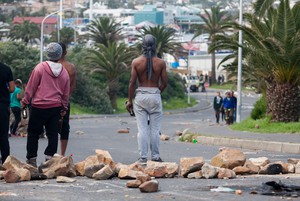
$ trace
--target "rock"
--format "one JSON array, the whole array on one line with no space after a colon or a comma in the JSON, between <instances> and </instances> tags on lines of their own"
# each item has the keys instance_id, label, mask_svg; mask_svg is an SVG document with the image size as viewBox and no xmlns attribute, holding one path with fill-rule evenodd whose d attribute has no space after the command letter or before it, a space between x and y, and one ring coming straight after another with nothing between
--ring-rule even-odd
<instances>
[{"instance_id":1,"label":"rock","mask_svg":"<svg viewBox=\"0 0 300 201\"><path fill-rule=\"evenodd\" d=\"M56 182L59 183L72 183L76 181L76 179L71 178L63 176L59 176L56 178Z\"/></svg>"},{"instance_id":2,"label":"rock","mask_svg":"<svg viewBox=\"0 0 300 201\"><path fill-rule=\"evenodd\" d=\"M86 134L82 131L76 131L75 134L78 135L83 135Z\"/></svg>"},{"instance_id":3,"label":"rock","mask_svg":"<svg viewBox=\"0 0 300 201\"><path fill-rule=\"evenodd\" d=\"M295 166L295 172L296 174L300 174L300 160Z\"/></svg>"},{"instance_id":4,"label":"rock","mask_svg":"<svg viewBox=\"0 0 300 201\"><path fill-rule=\"evenodd\" d=\"M145 175L137 175L136 180L140 180L142 184L143 183L147 181L150 181L151 179L152 178L148 175L144 174Z\"/></svg>"},{"instance_id":5,"label":"rock","mask_svg":"<svg viewBox=\"0 0 300 201\"><path fill-rule=\"evenodd\" d=\"M253 164L250 160L246 160L245 165L244 163L244 167L248 168L250 170L249 173L250 174L258 174L258 173L260 169L260 167Z\"/></svg>"},{"instance_id":6,"label":"rock","mask_svg":"<svg viewBox=\"0 0 300 201\"><path fill-rule=\"evenodd\" d=\"M102 169L105 165L104 163L100 164L99 164L86 167L84 171L84 175L90 178L92 178L95 173Z\"/></svg>"},{"instance_id":7,"label":"rock","mask_svg":"<svg viewBox=\"0 0 300 201\"><path fill-rule=\"evenodd\" d=\"M14 171L18 172L18 170L23 168L28 170L32 173L34 173L38 172L38 169L37 168L25 163L23 163L19 160L13 156L8 156L3 165L3 169L4 168L7 170L16 170Z\"/></svg>"},{"instance_id":8,"label":"rock","mask_svg":"<svg viewBox=\"0 0 300 201\"><path fill-rule=\"evenodd\" d=\"M159 185L158 181L154 180L149 180L151 181L148 181L144 183L139 186L140 191L143 192L149 193L152 192L156 192L158 191L158 187Z\"/></svg>"},{"instance_id":9,"label":"rock","mask_svg":"<svg viewBox=\"0 0 300 201\"><path fill-rule=\"evenodd\" d=\"M114 172L117 174L119 174L120 169L123 169L121 168L126 169L130 169L127 167L129 166L121 163L117 163L115 166Z\"/></svg>"},{"instance_id":10,"label":"rock","mask_svg":"<svg viewBox=\"0 0 300 201\"><path fill-rule=\"evenodd\" d=\"M235 191L235 194L238 195L242 195L243 193L243 191L238 189L238 190Z\"/></svg>"},{"instance_id":11,"label":"rock","mask_svg":"<svg viewBox=\"0 0 300 201\"><path fill-rule=\"evenodd\" d=\"M288 173L295 173L295 165L290 163L288 163Z\"/></svg>"},{"instance_id":12,"label":"rock","mask_svg":"<svg viewBox=\"0 0 300 201\"><path fill-rule=\"evenodd\" d=\"M4 175L5 171L4 170L0 170L0 180L4 178Z\"/></svg>"},{"instance_id":13,"label":"rock","mask_svg":"<svg viewBox=\"0 0 300 201\"><path fill-rule=\"evenodd\" d=\"M207 179L216 178L219 170L219 168L217 167L212 166L206 163L202 166L201 170L202 176Z\"/></svg>"},{"instance_id":14,"label":"rock","mask_svg":"<svg viewBox=\"0 0 300 201\"><path fill-rule=\"evenodd\" d=\"M194 172L201 170L201 167L205 164L205 160L201 157L195 157L191 158L181 158L180 161L180 176L187 177L188 174Z\"/></svg>"},{"instance_id":15,"label":"rock","mask_svg":"<svg viewBox=\"0 0 300 201\"><path fill-rule=\"evenodd\" d=\"M255 126L256 129L259 129L260 127L257 123Z\"/></svg>"},{"instance_id":16,"label":"rock","mask_svg":"<svg viewBox=\"0 0 300 201\"><path fill-rule=\"evenodd\" d=\"M200 171L196 171L198 172L189 173L187 176L187 178L192 179L201 179L202 177L202 172Z\"/></svg>"},{"instance_id":17,"label":"rock","mask_svg":"<svg viewBox=\"0 0 300 201\"><path fill-rule=\"evenodd\" d=\"M98 158L98 161L101 163L103 163L111 166L111 169L114 169L115 168L115 164L112 158L112 157L108 151L104 150L96 149L95 151Z\"/></svg>"},{"instance_id":18,"label":"rock","mask_svg":"<svg viewBox=\"0 0 300 201\"><path fill-rule=\"evenodd\" d=\"M128 165L128 168L132 170L144 172L145 168L145 165L143 165L139 162L135 162L135 163Z\"/></svg>"},{"instance_id":19,"label":"rock","mask_svg":"<svg viewBox=\"0 0 300 201\"><path fill-rule=\"evenodd\" d=\"M246 160L246 155L239 150L235 149L223 149L219 154L212 158L210 164L217 167L231 169L238 166L243 166Z\"/></svg>"},{"instance_id":20,"label":"rock","mask_svg":"<svg viewBox=\"0 0 300 201\"><path fill-rule=\"evenodd\" d=\"M176 131L175 134L177 136L182 136L183 133L180 131Z\"/></svg>"},{"instance_id":21,"label":"rock","mask_svg":"<svg viewBox=\"0 0 300 201\"><path fill-rule=\"evenodd\" d=\"M85 171L84 167L85 169L85 161L83 161L76 163L75 166L76 175L79 176L84 176Z\"/></svg>"},{"instance_id":22,"label":"rock","mask_svg":"<svg viewBox=\"0 0 300 201\"><path fill-rule=\"evenodd\" d=\"M287 174L288 172L288 163L283 163L282 161L278 161L273 164L278 164L282 166L282 172L283 174Z\"/></svg>"},{"instance_id":23,"label":"rock","mask_svg":"<svg viewBox=\"0 0 300 201\"><path fill-rule=\"evenodd\" d=\"M5 169L0 163L0 171L5 171Z\"/></svg>"},{"instance_id":24,"label":"rock","mask_svg":"<svg viewBox=\"0 0 300 201\"><path fill-rule=\"evenodd\" d=\"M267 165L261 168L259 172L259 174L269 174L267 175L281 174L282 172L282 166L279 164L267 164Z\"/></svg>"},{"instance_id":25,"label":"rock","mask_svg":"<svg viewBox=\"0 0 300 201\"><path fill-rule=\"evenodd\" d=\"M4 181L5 179L6 183L16 183L20 181L20 177L18 173L13 170L9 169L7 170L6 170L3 176L4 176Z\"/></svg>"},{"instance_id":26,"label":"rock","mask_svg":"<svg viewBox=\"0 0 300 201\"><path fill-rule=\"evenodd\" d=\"M178 165L175 163L162 162L158 162L148 161L147 163L147 167L145 168L144 173L149 175L149 176L157 178L166 177L171 178L178 174Z\"/></svg>"},{"instance_id":27,"label":"rock","mask_svg":"<svg viewBox=\"0 0 300 201\"><path fill-rule=\"evenodd\" d=\"M248 167L242 166L237 166L239 167L235 167L233 170L237 176L238 175L250 174L250 170L251 171Z\"/></svg>"},{"instance_id":28,"label":"rock","mask_svg":"<svg viewBox=\"0 0 300 201\"><path fill-rule=\"evenodd\" d=\"M170 139L171 138L167 135L164 134L160 135L160 140L162 141L166 141Z\"/></svg>"},{"instance_id":29,"label":"rock","mask_svg":"<svg viewBox=\"0 0 300 201\"><path fill-rule=\"evenodd\" d=\"M143 183L139 180L130 180L132 181L128 181L126 184L127 187L130 188L139 188L139 186Z\"/></svg>"},{"instance_id":30,"label":"rock","mask_svg":"<svg viewBox=\"0 0 300 201\"><path fill-rule=\"evenodd\" d=\"M258 158L249 158L249 159L254 165L258 166L263 167L270 163L270 160L266 157L260 157Z\"/></svg>"},{"instance_id":31,"label":"rock","mask_svg":"<svg viewBox=\"0 0 300 201\"><path fill-rule=\"evenodd\" d=\"M234 171L229 169L221 168L220 168L218 172L217 178L218 177L220 179L231 179L236 178L236 175Z\"/></svg>"},{"instance_id":32,"label":"rock","mask_svg":"<svg viewBox=\"0 0 300 201\"><path fill-rule=\"evenodd\" d=\"M97 172L93 174L92 178L96 179L97 180L105 180L111 177L114 173L115 172L111 169L110 165L107 165L101 169Z\"/></svg>"},{"instance_id":33,"label":"rock","mask_svg":"<svg viewBox=\"0 0 300 201\"><path fill-rule=\"evenodd\" d=\"M121 133L129 133L129 130L127 129L120 129L116 132Z\"/></svg>"},{"instance_id":34,"label":"rock","mask_svg":"<svg viewBox=\"0 0 300 201\"><path fill-rule=\"evenodd\" d=\"M121 168L119 172L118 177L121 179L136 179L138 175L145 175L144 173L140 171L136 171L124 168Z\"/></svg>"},{"instance_id":35,"label":"rock","mask_svg":"<svg viewBox=\"0 0 300 201\"><path fill-rule=\"evenodd\" d=\"M290 158L286 161L289 163L296 165L300 160L300 159L292 158Z\"/></svg>"},{"instance_id":36,"label":"rock","mask_svg":"<svg viewBox=\"0 0 300 201\"><path fill-rule=\"evenodd\" d=\"M41 165L39 168L39 172L44 174L46 175L48 179L54 178L58 176L75 177L76 175L75 165L74 165L72 157L70 156L65 157L61 156L54 156L49 160L41 164Z\"/></svg>"}]
</instances>

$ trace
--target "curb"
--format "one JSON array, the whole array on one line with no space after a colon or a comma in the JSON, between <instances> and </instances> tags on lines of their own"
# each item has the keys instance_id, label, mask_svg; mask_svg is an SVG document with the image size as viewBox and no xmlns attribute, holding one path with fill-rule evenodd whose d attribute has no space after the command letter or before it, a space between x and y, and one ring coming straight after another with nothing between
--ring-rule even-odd
<instances>
[{"instance_id":1,"label":"curb","mask_svg":"<svg viewBox=\"0 0 300 201\"><path fill-rule=\"evenodd\" d=\"M287 153L296 154L300 154L300 144L298 143L279 142L271 141L250 140L246 139L235 139L231 138L215 137L199 136L195 139L197 139L198 143L203 144L211 145L224 146L236 147L244 149L260 150L276 152Z\"/></svg>"}]
</instances>

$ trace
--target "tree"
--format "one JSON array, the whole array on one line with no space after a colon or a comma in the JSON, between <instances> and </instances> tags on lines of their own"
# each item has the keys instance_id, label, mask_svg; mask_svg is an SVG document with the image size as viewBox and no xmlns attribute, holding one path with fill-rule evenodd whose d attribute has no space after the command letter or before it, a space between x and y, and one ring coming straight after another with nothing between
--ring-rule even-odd
<instances>
[{"instance_id":1,"label":"tree","mask_svg":"<svg viewBox=\"0 0 300 201\"><path fill-rule=\"evenodd\" d=\"M51 34L51 36L50 41L55 42L59 41L65 43L65 44L69 44L74 41L74 29L70 27L63 27L60 31L60 40L58 40L58 35L57 30L53 31Z\"/></svg>"},{"instance_id":2,"label":"tree","mask_svg":"<svg viewBox=\"0 0 300 201\"><path fill-rule=\"evenodd\" d=\"M242 30L244 35L243 52L245 51L243 58L244 62L247 66L248 72L252 72L257 78L264 81L266 85L267 113L272 114L272 121L285 122L299 121L300 113L300 99L299 95L300 91L299 87L300 83L300 60L299 58L300 50L299 46L300 42L300 4L296 4L291 10L289 0L281 0L278 8L270 8L262 19L260 17L254 14L245 14L245 20L247 25L241 26L235 22L232 27Z\"/></svg>"},{"instance_id":3,"label":"tree","mask_svg":"<svg viewBox=\"0 0 300 201\"><path fill-rule=\"evenodd\" d=\"M211 43L210 45L214 44L216 41L216 36L222 34L224 35L227 28L228 27L224 26L230 19L230 17L226 11L221 11L220 7L212 7L210 12L207 10L205 10L205 15L200 15L205 24L201 25L194 25L195 29L195 31L193 39L199 36L204 33L208 33L209 35L209 39ZM212 62L211 69L211 73L212 83L216 83L216 64L215 51L210 51L211 55L211 64Z\"/></svg>"},{"instance_id":4,"label":"tree","mask_svg":"<svg viewBox=\"0 0 300 201\"><path fill-rule=\"evenodd\" d=\"M175 30L174 29L170 29L162 26L157 26L155 27L144 27L139 30L140 35L138 36L141 40L146 34L150 34L153 35L156 39L156 52L158 56L158 57L162 57L166 53L174 56L175 58L178 53L179 48L180 50L181 45L177 42L174 39ZM142 49L142 43L138 43L136 47L138 49L137 50L136 54L139 55Z\"/></svg>"},{"instance_id":5,"label":"tree","mask_svg":"<svg viewBox=\"0 0 300 201\"><path fill-rule=\"evenodd\" d=\"M117 42L108 42L106 47L104 44L96 44L94 49L89 50L89 54L86 58L86 64L92 73L99 73L105 76L108 88L108 94L110 98L111 104L114 109L117 109L117 93L119 89L119 81L120 75L127 71L128 71L131 62L133 58L133 54L124 43L117 44Z\"/></svg>"},{"instance_id":6,"label":"tree","mask_svg":"<svg viewBox=\"0 0 300 201\"><path fill-rule=\"evenodd\" d=\"M91 22L91 25L88 26L88 28L90 32L90 34L93 40L97 43L105 45L107 47L109 43L113 43L115 41L119 41L117 40L121 39L121 32L122 28L121 28L119 23L118 23L112 18L105 17L101 17Z\"/></svg>"},{"instance_id":7,"label":"tree","mask_svg":"<svg viewBox=\"0 0 300 201\"><path fill-rule=\"evenodd\" d=\"M12 28L10 33L9 36L12 40L17 40L19 39L23 41L26 45L34 39L35 39L39 38L40 34L40 29L36 24L32 23L29 21L25 20L22 24L17 24Z\"/></svg>"}]
</instances>

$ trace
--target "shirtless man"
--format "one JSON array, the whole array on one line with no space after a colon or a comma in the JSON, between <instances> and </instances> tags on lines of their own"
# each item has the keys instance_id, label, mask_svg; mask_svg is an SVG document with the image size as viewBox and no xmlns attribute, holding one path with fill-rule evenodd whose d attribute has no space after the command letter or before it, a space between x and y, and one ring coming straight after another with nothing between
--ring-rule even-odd
<instances>
[{"instance_id":1,"label":"shirtless man","mask_svg":"<svg viewBox=\"0 0 300 201\"><path fill-rule=\"evenodd\" d=\"M138 58L134 59L132 63L131 76L128 93L128 100L126 106L127 110L131 113L134 111L137 120L138 134L138 147L140 156L139 161L141 163L146 163L148 156L149 135L148 131L150 131L150 138L151 160L153 161L162 162L159 152L159 145L160 139L159 135L161 126L162 112L161 94L167 86L167 79L166 66L165 62L156 56L156 40L152 35L148 34L143 38L143 55L139 56ZM132 102L135 91L135 95L134 106ZM136 89L137 79L139 84L138 88ZM148 117L149 119L149 126L148 123Z\"/></svg>"},{"instance_id":2,"label":"shirtless man","mask_svg":"<svg viewBox=\"0 0 300 201\"><path fill-rule=\"evenodd\" d=\"M69 75L70 81L70 97L73 92L74 92L76 84L76 70L74 64L71 63L66 60L65 58L67 54L66 45L63 43L59 43L61 46L63 50L62 58L59 61L67 71ZM61 151L61 155L64 156L65 154L68 142L70 129L69 121L70 113L70 102L68 105L68 109L66 114L63 118L63 122L60 133Z\"/></svg>"}]
</instances>

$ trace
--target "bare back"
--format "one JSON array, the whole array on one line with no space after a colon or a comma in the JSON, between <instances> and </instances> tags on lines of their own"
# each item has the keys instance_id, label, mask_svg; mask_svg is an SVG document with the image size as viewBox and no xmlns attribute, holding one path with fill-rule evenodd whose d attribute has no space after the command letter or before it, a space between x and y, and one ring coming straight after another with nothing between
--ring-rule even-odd
<instances>
[{"instance_id":1,"label":"bare back","mask_svg":"<svg viewBox=\"0 0 300 201\"><path fill-rule=\"evenodd\" d=\"M161 81L161 82L165 82L166 78L166 66L165 62L161 59L157 57L153 57L152 59L153 65L153 70L152 79L150 80L148 80L147 69L147 59L145 56L141 56L132 61L132 70L136 71L136 73L140 88L141 87L159 87L160 85L160 79Z\"/></svg>"},{"instance_id":2,"label":"bare back","mask_svg":"<svg viewBox=\"0 0 300 201\"><path fill-rule=\"evenodd\" d=\"M76 70L74 64L71 63L65 60L64 60L60 61L60 62L67 71L69 75L70 81L70 93L71 95L74 91L76 86Z\"/></svg>"}]
</instances>

